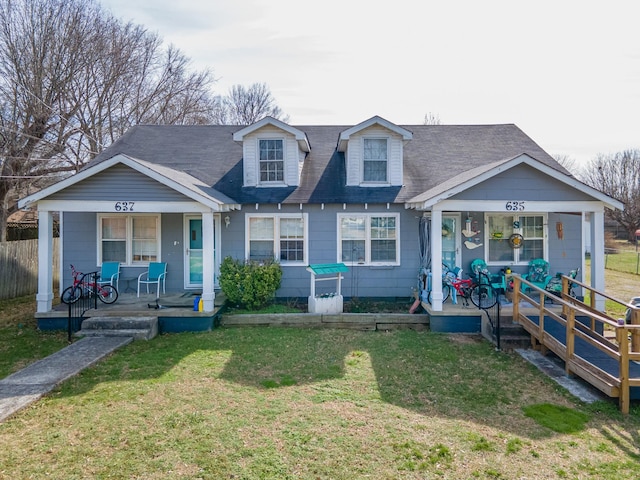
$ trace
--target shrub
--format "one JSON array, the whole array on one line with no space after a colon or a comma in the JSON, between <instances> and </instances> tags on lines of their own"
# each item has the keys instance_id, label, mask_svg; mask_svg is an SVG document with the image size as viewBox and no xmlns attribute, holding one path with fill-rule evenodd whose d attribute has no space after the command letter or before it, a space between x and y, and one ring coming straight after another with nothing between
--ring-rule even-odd
<instances>
[{"instance_id":1,"label":"shrub","mask_svg":"<svg viewBox=\"0 0 640 480\"><path fill-rule=\"evenodd\" d=\"M259 309L268 303L274 296L280 285L282 274L280 265L274 261L266 262L245 261L227 257L223 260L220 270L220 286L227 299L231 304L250 309Z\"/></svg>"}]
</instances>

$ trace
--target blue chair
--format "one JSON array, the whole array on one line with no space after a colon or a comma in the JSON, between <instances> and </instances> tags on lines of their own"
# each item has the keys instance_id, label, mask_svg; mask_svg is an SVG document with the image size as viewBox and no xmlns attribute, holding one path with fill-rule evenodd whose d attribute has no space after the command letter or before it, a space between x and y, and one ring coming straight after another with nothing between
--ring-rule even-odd
<instances>
[{"instance_id":1,"label":"blue chair","mask_svg":"<svg viewBox=\"0 0 640 480\"><path fill-rule=\"evenodd\" d=\"M160 287L162 286L163 295L165 292L165 283L167 270L167 266L166 262L149 262L149 269L145 272L141 273L138 278L137 296L140 297L140 286L145 284L147 289L147 295L149 292L149 285L154 284L157 286L157 291L156 296L158 299L160 292Z\"/></svg>"},{"instance_id":2,"label":"blue chair","mask_svg":"<svg viewBox=\"0 0 640 480\"><path fill-rule=\"evenodd\" d=\"M474 259L470 265L471 275L473 275L478 283L486 282L485 278L491 283L492 287L496 290L497 294L506 294L506 282L504 273L493 274L489 271L485 261L482 259Z\"/></svg>"},{"instance_id":3,"label":"blue chair","mask_svg":"<svg viewBox=\"0 0 640 480\"><path fill-rule=\"evenodd\" d=\"M115 287L117 291L119 285L120 267L120 262L103 262L101 267L101 271L98 279L97 280L97 284L102 285L108 284Z\"/></svg>"},{"instance_id":4,"label":"blue chair","mask_svg":"<svg viewBox=\"0 0 640 480\"><path fill-rule=\"evenodd\" d=\"M553 276L549 274L549 263L541 258L534 259L529 262L528 273L522 275L522 278L528 281L534 285L544 290L549 282L552 280ZM521 291L526 292L524 291L530 290L529 286L522 283L521 286Z\"/></svg>"}]
</instances>

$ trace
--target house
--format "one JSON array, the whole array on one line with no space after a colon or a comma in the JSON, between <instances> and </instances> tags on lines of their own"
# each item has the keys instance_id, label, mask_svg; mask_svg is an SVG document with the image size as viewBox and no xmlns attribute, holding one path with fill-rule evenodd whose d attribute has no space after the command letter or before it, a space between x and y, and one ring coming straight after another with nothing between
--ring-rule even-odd
<instances>
[{"instance_id":1,"label":"house","mask_svg":"<svg viewBox=\"0 0 640 480\"><path fill-rule=\"evenodd\" d=\"M399 126L377 116L356 125L336 126L291 126L269 116L250 126L168 126L144 125L133 127L79 173L19 201L20 208L39 210L40 263L37 312L48 312L52 307L51 237L53 212L60 212L62 266L75 265L81 270L95 269L105 260L120 260L125 278L135 278L151 260L167 262L166 291L202 290L204 310L212 312L221 258L229 257L257 260L276 257L284 273L278 297L305 297L310 294L308 264L343 262L349 268L342 285L346 297L409 297L423 267L429 264L433 274L433 310L442 310L441 261L467 269L474 258L484 258L491 269L511 268L515 273L524 273L531 258L546 258L554 271L566 272L582 264L586 244L592 245L591 285L604 288L603 233L604 208L622 208L621 203L579 182L514 124L465 126L427 125ZM506 239L513 233L522 235L522 248L511 247ZM63 284L71 284L70 271L62 269ZM582 235L589 216L589 243Z\"/></svg>"}]
</instances>

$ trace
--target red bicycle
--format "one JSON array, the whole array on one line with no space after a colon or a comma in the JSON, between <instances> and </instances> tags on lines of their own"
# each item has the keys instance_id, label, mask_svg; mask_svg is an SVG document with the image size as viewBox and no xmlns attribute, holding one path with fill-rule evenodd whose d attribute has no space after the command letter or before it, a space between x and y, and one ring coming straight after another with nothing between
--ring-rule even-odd
<instances>
[{"instance_id":1,"label":"red bicycle","mask_svg":"<svg viewBox=\"0 0 640 480\"><path fill-rule=\"evenodd\" d=\"M61 295L61 301L66 304L74 304L84 296L90 298L95 294L99 300L106 304L112 304L117 300L118 296L117 289L111 285L101 285L93 281L85 281L85 274L78 272L72 264L71 268L73 279L73 285L65 289Z\"/></svg>"},{"instance_id":2,"label":"red bicycle","mask_svg":"<svg viewBox=\"0 0 640 480\"><path fill-rule=\"evenodd\" d=\"M443 264L443 282L442 287L443 299L443 303L448 299L451 294L451 289L454 288L457 294L464 299L465 305L467 307L469 298L475 306L481 309L487 309L492 307L498 302L498 296L496 291L491 284L487 276L485 280L486 275L480 274L478 279L471 278L465 279L458 278L458 272L454 272L445 264ZM431 304L431 291L429 291L427 299Z\"/></svg>"}]
</instances>

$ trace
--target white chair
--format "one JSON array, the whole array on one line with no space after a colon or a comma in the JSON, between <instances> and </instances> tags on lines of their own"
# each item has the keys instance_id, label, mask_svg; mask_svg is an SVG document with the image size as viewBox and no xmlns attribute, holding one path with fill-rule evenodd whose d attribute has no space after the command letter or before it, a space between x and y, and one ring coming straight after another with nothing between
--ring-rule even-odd
<instances>
[{"instance_id":1,"label":"white chair","mask_svg":"<svg viewBox=\"0 0 640 480\"><path fill-rule=\"evenodd\" d=\"M167 266L166 262L149 262L149 269L145 272L141 273L138 278L137 296L140 297L140 287L142 284L146 284L147 294L149 293L149 284L155 284L157 288L157 292L156 296L158 299L160 292L161 285L162 287L163 295L165 292L165 283L167 270Z\"/></svg>"}]
</instances>

